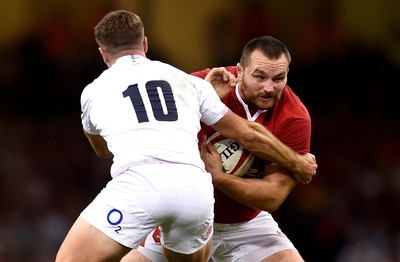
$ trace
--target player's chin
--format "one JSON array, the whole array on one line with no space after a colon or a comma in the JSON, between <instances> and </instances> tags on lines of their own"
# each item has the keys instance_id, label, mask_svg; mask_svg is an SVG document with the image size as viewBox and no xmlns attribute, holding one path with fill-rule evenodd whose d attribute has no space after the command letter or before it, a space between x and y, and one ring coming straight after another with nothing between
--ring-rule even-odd
<instances>
[{"instance_id":1,"label":"player's chin","mask_svg":"<svg viewBox=\"0 0 400 262\"><path fill-rule=\"evenodd\" d=\"M257 102L257 108L260 110L266 110L272 108L276 103L276 102L275 98L271 97L269 98L260 98Z\"/></svg>"}]
</instances>

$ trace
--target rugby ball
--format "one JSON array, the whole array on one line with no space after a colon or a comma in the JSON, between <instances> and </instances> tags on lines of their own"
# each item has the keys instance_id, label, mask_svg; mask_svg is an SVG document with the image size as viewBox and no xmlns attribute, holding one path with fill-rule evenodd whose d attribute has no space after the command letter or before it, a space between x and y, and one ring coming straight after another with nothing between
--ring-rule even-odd
<instances>
[{"instance_id":1,"label":"rugby ball","mask_svg":"<svg viewBox=\"0 0 400 262\"><path fill-rule=\"evenodd\" d=\"M220 155L223 166L225 173L226 173L241 177L246 173L252 164L254 160L255 156L247 150L242 147L237 141L223 137L220 133L216 132L211 136L209 137L208 142L214 145Z\"/></svg>"}]
</instances>

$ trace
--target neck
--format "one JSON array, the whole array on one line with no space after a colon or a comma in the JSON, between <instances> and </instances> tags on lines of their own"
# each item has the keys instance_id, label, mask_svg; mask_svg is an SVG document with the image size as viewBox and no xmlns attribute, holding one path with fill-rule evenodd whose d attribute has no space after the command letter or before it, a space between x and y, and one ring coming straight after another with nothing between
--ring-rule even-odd
<instances>
[{"instance_id":1,"label":"neck","mask_svg":"<svg viewBox=\"0 0 400 262\"><path fill-rule=\"evenodd\" d=\"M144 50L136 49L129 49L131 50L126 50L119 52L118 53L114 55L110 55L108 56L109 60L107 64L108 66L109 67L110 67L115 63L118 58L129 55L139 55L145 57L146 57Z\"/></svg>"}]
</instances>

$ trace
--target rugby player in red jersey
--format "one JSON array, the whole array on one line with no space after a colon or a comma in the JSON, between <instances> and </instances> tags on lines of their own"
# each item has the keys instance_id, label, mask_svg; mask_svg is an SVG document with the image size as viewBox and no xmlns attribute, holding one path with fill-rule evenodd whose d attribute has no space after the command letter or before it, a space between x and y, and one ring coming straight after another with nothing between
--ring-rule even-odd
<instances>
[{"instance_id":1,"label":"rugby player in red jersey","mask_svg":"<svg viewBox=\"0 0 400 262\"><path fill-rule=\"evenodd\" d=\"M215 214L213 240L210 261L269 261L304 261L300 254L278 225L271 215L283 202L296 185L298 181L292 172L274 163L257 158L247 173L242 178L225 174L222 170L222 165L215 148L207 146L203 139L200 144L202 158L213 177L215 200L214 210ZM289 51L281 41L269 36L263 36L249 41L244 48L240 61L237 66L232 66L206 69L192 74L210 81L237 81L236 87L216 90L222 100L230 109L243 118L261 123L281 141L299 154L307 154L310 150L311 128L311 121L308 111L299 98L287 84L287 79L291 57ZM139 250L143 254L151 261L163 261L161 245L158 244L159 233L157 229L152 234L148 236ZM203 125L200 135L204 134L210 136L216 131ZM128 254L124 261L131 261Z\"/></svg>"}]
</instances>

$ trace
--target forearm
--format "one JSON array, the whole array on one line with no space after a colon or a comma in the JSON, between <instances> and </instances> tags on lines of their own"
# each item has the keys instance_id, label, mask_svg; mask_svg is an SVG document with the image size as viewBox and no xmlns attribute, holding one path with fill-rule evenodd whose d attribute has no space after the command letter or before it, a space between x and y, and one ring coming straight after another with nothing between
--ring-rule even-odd
<instances>
[{"instance_id":1,"label":"forearm","mask_svg":"<svg viewBox=\"0 0 400 262\"><path fill-rule=\"evenodd\" d=\"M87 133L84 129L84 133L87 138L89 141L93 149L98 156L104 158L109 158L113 157L113 154L108 150L107 143L100 135L94 135Z\"/></svg>"},{"instance_id":2,"label":"forearm","mask_svg":"<svg viewBox=\"0 0 400 262\"><path fill-rule=\"evenodd\" d=\"M200 141L200 154L202 159L205 163L206 170L212 175L212 181L215 188L218 189L226 194L231 198L245 205L262 210L271 212L276 210L283 202L295 186L297 182L287 170L274 164L265 165L263 172L264 175L262 179L258 178L243 178L224 173L220 156L215 146L208 143L206 138L204 135Z\"/></svg>"},{"instance_id":3,"label":"forearm","mask_svg":"<svg viewBox=\"0 0 400 262\"><path fill-rule=\"evenodd\" d=\"M302 167L304 164L304 160L301 155L294 151L290 148L284 144L273 135L264 127L256 123L251 123L251 127L259 134L254 142L250 147L252 147L252 153L263 159L269 160L276 163L280 166L296 174L302 171Z\"/></svg>"},{"instance_id":4,"label":"forearm","mask_svg":"<svg viewBox=\"0 0 400 262\"><path fill-rule=\"evenodd\" d=\"M213 181L213 186L223 192L231 198L245 205L261 210L272 212L279 208L294 187L296 183L295 179L290 178L291 180L289 184L287 182L283 183L278 179L263 179L251 178L245 179L231 175L225 174L217 176Z\"/></svg>"},{"instance_id":5,"label":"forearm","mask_svg":"<svg viewBox=\"0 0 400 262\"><path fill-rule=\"evenodd\" d=\"M301 182L304 184L308 184L316 173L317 165L315 159L309 156L306 158L297 153L277 139L272 133L268 131L265 127L258 123L248 121L240 117L229 110L222 119L212 126L216 130L226 137L234 139L240 143L245 148L260 158L274 162L288 170ZM233 127L231 123L236 123Z\"/></svg>"}]
</instances>

